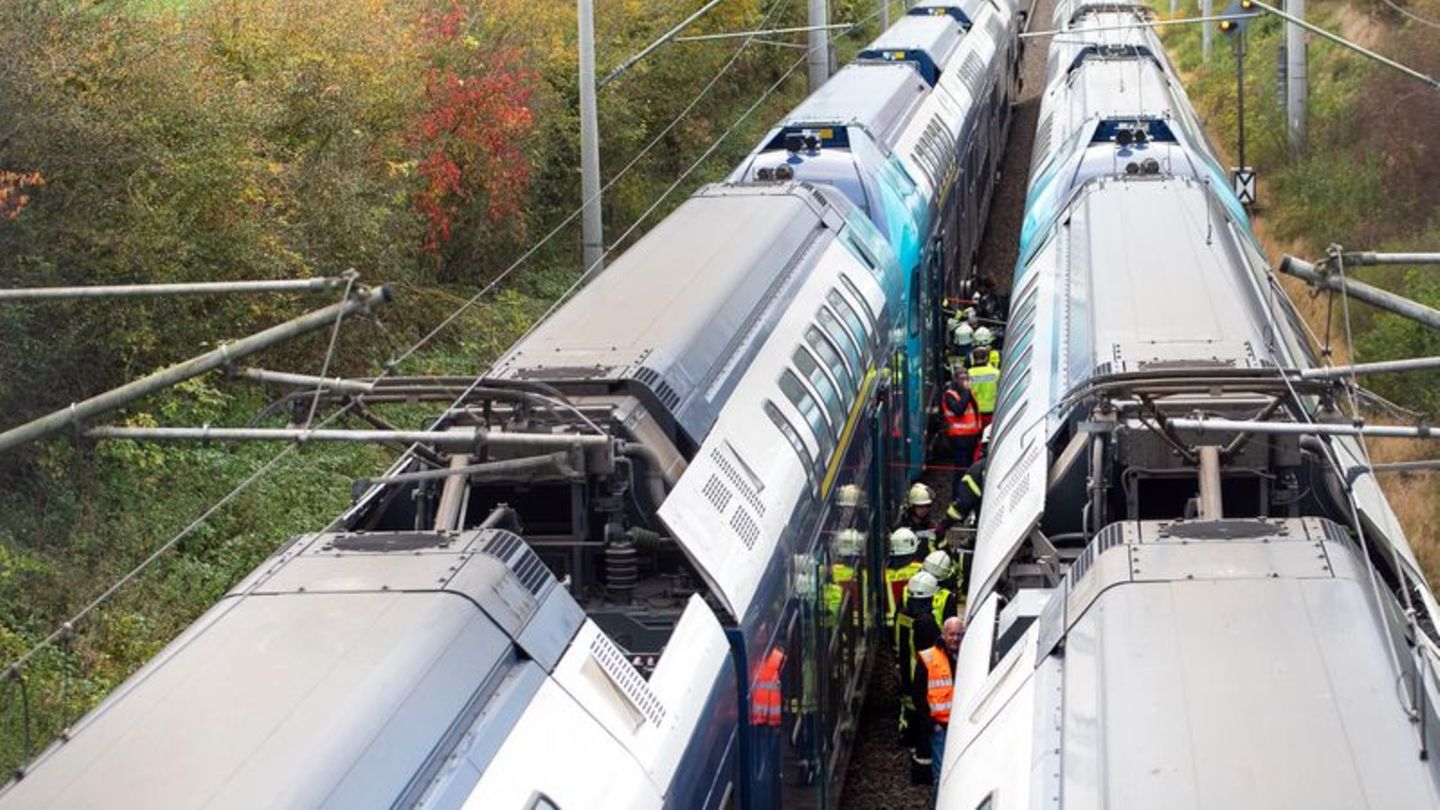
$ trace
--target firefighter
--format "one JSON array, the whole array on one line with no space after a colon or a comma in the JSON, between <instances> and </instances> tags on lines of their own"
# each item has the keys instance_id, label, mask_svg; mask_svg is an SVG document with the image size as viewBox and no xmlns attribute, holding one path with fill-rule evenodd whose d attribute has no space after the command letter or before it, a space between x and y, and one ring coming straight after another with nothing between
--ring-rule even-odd
<instances>
[{"instance_id":1,"label":"firefighter","mask_svg":"<svg viewBox=\"0 0 1440 810\"><path fill-rule=\"evenodd\" d=\"M865 576L862 557L865 544L864 535L856 529L846 528L836 534L831 565L830 577L825 587L825 604L827 617L832 627L848 592L852 613L852 622L858 625L860 620L861 602Z\"/></svg>"},{"instance_id":2,"label":"firefighter","mask_svg":"<svg viewBox=\"0 0 1440 810\"><path fill-rule=\"evenodd\" d=\"M917 482L908 490L905 509L901 515L899 525L912 530L928 551L935 549L944 538L938 534L939 525L934 506L934 492L929 486L921 482Z\"/></svg>"},{"instance_id":3,"label":"firefighter","mask_svg":"<svg viewBox=\"0 0 1440 810\"><path fill-rule=\"evenodd\" d=\"M902 697L900 725L902 737L911 749L912 763L912 779L923 784L932 768L927 753L928 746L923 738L927 725L920 709L925 704L914 701L914 679L919 677L917 652L935 644L940 635L942 622L948 617L958 615L958 603L953 592L940 587L934 576L923 570L912 577L907 586L905 605L898 614L895 622L893 643L897 651L899 693Z\"/></svg>"},{"instance_id":4,"label":"firefighter","mask_svg":"<svg viewBox=\"0 0 1440 810\"><path fill-rule=\"evenodd\" d=\"M889 539L889 555L885 571L886 583L886 627L893 625L899 605L902 601L906 586L911 578L922 569L923 556L918 553L922 547L918 538L912 530L903 526L893 531Z\"/></svg>"}]
</instances>

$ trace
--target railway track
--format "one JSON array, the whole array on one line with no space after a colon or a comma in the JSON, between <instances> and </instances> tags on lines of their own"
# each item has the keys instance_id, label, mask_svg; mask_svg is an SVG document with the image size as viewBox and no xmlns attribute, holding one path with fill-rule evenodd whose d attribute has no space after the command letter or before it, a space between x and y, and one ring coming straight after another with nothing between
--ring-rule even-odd
<instances>
[{"instance_id":1,"label":"railway track","mask_svg":"<svg viewBox=\"0 0 1440 810\"><path fill-rule=\"evenodd\" d=\"M854 810L922 807L931 804L930 787L910 784L909 755L897 739L898 696L893 676L894 656L881 649L859 721L856 748L852 755L841 802L843 807ZM1031 41L1024 52L1021 70L1023 86L1012 123L978 261L979 272L986 285L1007 292L1018 255L1019 232L1023 219L1032 150L1045 74L1046 42ZM952 472L948 470L948 454L931 460L941 467L926 475L937 493L950 493ZM1029 18L1032 29L1047 27L1055 0L1035 0Z\"/></svg>"}]
</instances>

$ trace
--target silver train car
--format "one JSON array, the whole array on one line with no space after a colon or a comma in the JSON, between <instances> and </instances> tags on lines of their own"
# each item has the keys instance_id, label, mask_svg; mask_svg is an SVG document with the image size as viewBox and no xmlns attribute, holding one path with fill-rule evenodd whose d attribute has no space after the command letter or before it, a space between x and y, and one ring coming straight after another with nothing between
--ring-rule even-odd
<instances>
[{"instance_id":1,"label":"silver train car","mask_svg":"<svg viewBox=\"0 0 1440 810\"><path fill-rule=\"evenodd\" d=\"M1140 5L1074 0L1057 8L1055 22L1068 30L1051 47L1012 305L987 484L938 800L944 810L1007 808L1420 808L1440 805L1440 766L1430 753L1437 743L1436 601L1355 437L1340 387L1298 373L1319 365L1298 315L1263 257L1159 42L1148 29L1109 30L1145 19Z\"/></svg>"}]
</instances>

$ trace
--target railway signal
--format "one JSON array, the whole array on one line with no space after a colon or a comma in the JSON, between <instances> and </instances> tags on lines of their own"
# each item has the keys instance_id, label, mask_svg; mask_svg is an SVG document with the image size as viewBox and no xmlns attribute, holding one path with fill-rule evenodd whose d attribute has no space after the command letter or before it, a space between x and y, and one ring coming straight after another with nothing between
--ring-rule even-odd
<instances>
[{"instance_id":1,"label":"railway signal","mask_svg":"<svg viewBox=\"0 0 1440 810\"><path fill-rule=\"evenodd\" d=\"M1233 0L1222 15L1223 19L1219 23L1219 29L1225 36L1235 37L1235 49L1237 92L1237 139L1238 143L1237 156L1239 165L1232 170L1232 180L1235 192L1241 203L1248 209L1255 205L1255 171L1245 163L1245 109L1244 64L1246 49L1245 29L1254 17L1254 0Z\"/></svg>"}]
</instances>

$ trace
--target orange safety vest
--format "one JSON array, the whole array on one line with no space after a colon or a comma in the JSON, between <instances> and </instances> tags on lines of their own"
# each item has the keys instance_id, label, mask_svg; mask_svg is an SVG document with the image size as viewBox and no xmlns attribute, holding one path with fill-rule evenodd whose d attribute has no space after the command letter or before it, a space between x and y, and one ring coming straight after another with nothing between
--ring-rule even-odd
<instances>
[{"instance_id":1,"label":"orange safety vest","mask_svg":"<svg viewBox=\"0 0 1440 810\"><path fill-rule=\"evenodd\" d=\"M927 671L927 700L931 717L936 723L945 724L949 722L954 690L952 669L947 654L937 647L931 647L919 652L920 659Z\"/></svg>"},{"instance_id":2,"label":"orange safety vest","mask_svg":"<svg viewBox=\"0 0 1440 810\"><path fill-rule=\"evenodd\" d=\"M771 651L758 670L751 696L751 724L758 726L772 726L777 727L781 725L782 707L781 674L785 660L785 654L777 648Z\"/></svg>"},{"instance_id":3,"label":"orange safety vest","mask_svg":"<svg viewBox=\"0 0 1440 810\"><path fill-rule=\"evenodd\" d=\"M955 408L960 408L961 392L953 387L946 387L944 394L944 406L943 411L947 436L971 436L978 435L984 430L978 403L972 395L959 414L955 412Z\"/></svg>"}]
</instances>

